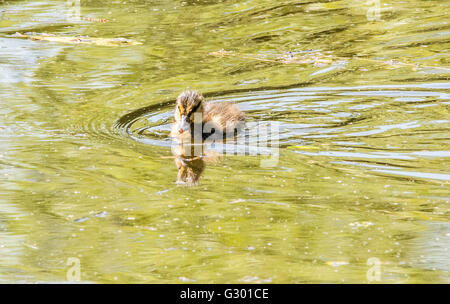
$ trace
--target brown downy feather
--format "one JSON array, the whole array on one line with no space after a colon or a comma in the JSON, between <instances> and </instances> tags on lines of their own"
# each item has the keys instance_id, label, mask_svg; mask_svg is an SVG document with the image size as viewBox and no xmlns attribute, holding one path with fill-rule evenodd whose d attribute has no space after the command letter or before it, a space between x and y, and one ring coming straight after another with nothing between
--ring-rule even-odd
<instances>
[{"instance_id":1,"label":"brown downy feather","mask_svg":"<svg viewBox=\"0 0 450 304\"><path fill-rule=\"evenodd\" d=\"M214 123L218 127L220 132L225 133L228 128L232 130L236 129L240 129L245 121L246 117L244 113L240 111L236 105L232 103L208 103L203 104L204 109L203 114L203 124L210 122Z\"/></svg>"}]
</instances>

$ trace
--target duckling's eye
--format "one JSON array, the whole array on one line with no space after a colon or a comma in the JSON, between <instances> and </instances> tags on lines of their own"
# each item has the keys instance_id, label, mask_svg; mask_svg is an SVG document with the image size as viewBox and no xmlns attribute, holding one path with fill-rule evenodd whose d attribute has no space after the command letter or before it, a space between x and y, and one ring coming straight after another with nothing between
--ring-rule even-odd
<instances>
[{"instance_id":1,"label":"duckling's eye","mask_svg":"<svg viewBox=\"0 0 450 304\"><path fill-rule=\"evenodd\" d=\"M193 113L197 111L198 108L200 107L201 103L202 102L198 102L190 111L187 115L187 117L190 117Z\"/></svg>"}]
</instances>

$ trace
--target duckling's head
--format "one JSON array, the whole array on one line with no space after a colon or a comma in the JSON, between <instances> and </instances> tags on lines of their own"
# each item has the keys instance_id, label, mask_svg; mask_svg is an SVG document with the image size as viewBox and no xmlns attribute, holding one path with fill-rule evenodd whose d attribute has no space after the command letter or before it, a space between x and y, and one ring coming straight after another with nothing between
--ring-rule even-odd
<instances>
[{"instance_id":1,"label":"duckling's head","mask_svg":"<svg viewBox=\"0 0 450 304\"><path fill-rule=\"evenodd\" d=\"M196 91L187 90L181 93L178 97L176 102L175 115L175 125L174 127L175 133L181 134L186 133L191 131L191 126L196 122L197 124L197 118L201 123L201 115L203 112L203 103L204 99L202 95Z\"/></svg>"}]
</instances>

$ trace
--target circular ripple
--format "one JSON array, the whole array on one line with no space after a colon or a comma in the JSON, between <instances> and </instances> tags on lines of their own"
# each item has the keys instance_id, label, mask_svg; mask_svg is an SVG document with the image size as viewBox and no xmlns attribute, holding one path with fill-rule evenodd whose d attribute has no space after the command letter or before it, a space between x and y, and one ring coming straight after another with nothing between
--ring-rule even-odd
<instances>
[{"instance_id":1,"label":"circular ripple","mask_svg":"<svg viewBox=\"0 0 450 304\"><path fill-rule=\"evenodd\" d=\"M165 103L153 105L138 109L121 117L114 126L117 133L129 137L134 140L147 144L162 146L170 146L170 141L168 136L170 131L170 126L172 119L172 105L176 102L173 100Z\"/></svg>"}]
</instances>

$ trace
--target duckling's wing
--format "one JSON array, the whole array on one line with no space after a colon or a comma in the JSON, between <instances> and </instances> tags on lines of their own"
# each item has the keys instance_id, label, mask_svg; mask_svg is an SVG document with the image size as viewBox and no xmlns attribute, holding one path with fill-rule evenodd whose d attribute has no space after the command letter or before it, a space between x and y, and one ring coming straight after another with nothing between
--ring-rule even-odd
<instances>
[{"instance_id":1,"label":"duckling's wing","mask_svg":"<svg viewBox=\"0 0 450 304\"><path fill-rule=\"evenodd\" d=\"M231 128L235 128L241 123L245 122L245 115L235 104L231 103L206 103L204 107L204 113L203 122L205 123L212 122L218 126L223 132L227 127Z\"/></svg>"}]
</instances>

